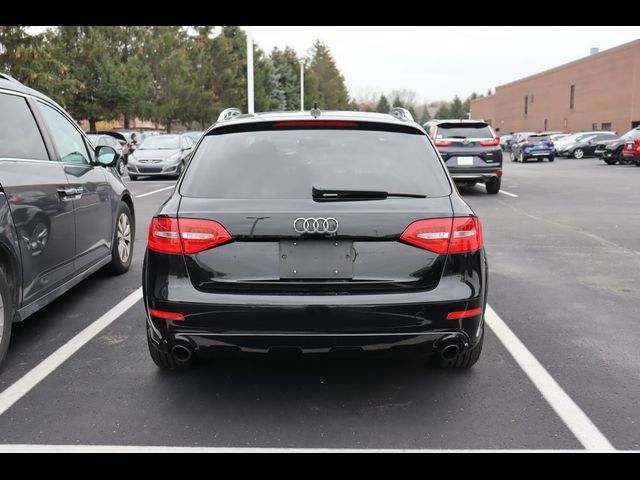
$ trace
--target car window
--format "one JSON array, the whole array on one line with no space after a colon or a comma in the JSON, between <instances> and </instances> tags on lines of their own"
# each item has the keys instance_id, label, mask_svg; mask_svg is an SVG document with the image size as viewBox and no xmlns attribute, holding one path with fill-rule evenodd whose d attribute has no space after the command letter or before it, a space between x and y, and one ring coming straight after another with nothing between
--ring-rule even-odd
<instances>
[{"instance_id":1,"label":"car window","mask_svg":"<svg viewBox=\"0 0 640 480\"><path fill-rule=\"evenodd\" d=\"M0 94L0 139L0 157L9 158L19 158L41 160L49 160L42 136L31 111L25 99L19 96L7 94Z\"/></svg>"},{"instance_id":2,"label":"car window","mask_svg":"<svg viewBox=\"0 0 640 480\"><path fill-rule=\"evenodd\" d=\"M438 124L435 134L437 139L447 138L476 139L481 139L494 138L490 127L485 123L480 122L476 123L469 123L471 122L462 124L446 123Z\"/></svg>"},{"instance_id":3,"label":"car window","mask_svg":"<svg viewBox=\"0 0 640 480\"><path fill-rule=\"evenodd\" d=\"M203 138L183 181L181 192L185 196L207 198L311 198L312 187L331 189L380 190L389 192L423 194L436 197L448 195L451 190L444 169L426 135L379 130L312 129L246 131L209 135Z\"/></svg>"},{"instance_id":4,"label":"car window","mask_svg":"<svg viewBox=\"0 0 640 480\"><path fill-rule=\"evenodd\" d=\"M79 164L90 164L90 157L82 136L78 130L60 113L55 109L44 103L38 102L39 107L46 121L61 159L64 163Z\"/></svg>"}]
</instances>

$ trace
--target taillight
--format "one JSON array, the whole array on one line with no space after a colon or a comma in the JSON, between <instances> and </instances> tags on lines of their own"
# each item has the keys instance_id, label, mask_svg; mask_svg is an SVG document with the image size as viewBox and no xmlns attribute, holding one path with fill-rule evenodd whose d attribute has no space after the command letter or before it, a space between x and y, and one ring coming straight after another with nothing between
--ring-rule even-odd
<instances>
[{"instance_id":1,"label":"taillight","mask_svg":"<svg viewBox=\"0 0 640 480\"><path fill-rule=\"evenodd\" d=\"M477 217L464 217L462 218L442 218L417 221L408 226L402 234L400 240L421 248L440 254L455 254L475 251L483 246L482 227Z\"/></svg>"},{"instance_id":2,"label":"taillight","mask_svg":"<svg viewBox=\"0 0 640 480\"><path fill-rule=\"evenodd\" d=\"M148 238L148 247L157 252L171 254L182 254L182 250L179 238L178 223L177 219L162 217L154 217L150 224Z\"/></svg>"},{"instance_id":3,"label":"taillight","mask_svg":"<svg viewBox=\"0 0 640 480\"><path fill-rule=\"evenodd\" d=\"M471 310L458 311L450 312L445 319L450 320L454 320L458 319L467 318L479 315L483 312L481 308L476 308Z\"/></svg>"},{"instance_id":4,"label":"taillight","mask_svg":"<svg viewBox=\"0 0 640 480\"><path fill-rule=\"evenodd\" d=\"M194 254L218 246L233 239L223 226L215 221L189 218L179 219L160 217L154 217L150 225L149 230L148 247L152 250L162 253L171 254Z\"/></svg>"},{"instance_id":5,"label":"taillight","mask_svg":"<svg viewBox=\"0 0 640 480\"><path fill-rule=\"evenodd\" d=\"M449 146L454 142L450 141L436 140L434 143L436 147L441 146Z\"/></svg>"},{"instance_id":6,"label":"taillight","mask_svg":"<svg viewBox=\"0 0 640 480\"><path fill-rule=\"evenodd\" d=\"M481 146L496 146L500 144L500 139L501 138L497 137L496 138L492 140L482 141L479 142Z\"/></svg>"},{"instance_id":7,"label":"taillight","mask_svg":"<svg viewBox=\"0 0 640 480\"><path fill-rule=\"evenodd\" d=\"M170 312L162 311L154 309L149 309L149 314L152 316L163 319L182 321L186 319L182 314L174 312Z\"/></svg>"}]
</instances>

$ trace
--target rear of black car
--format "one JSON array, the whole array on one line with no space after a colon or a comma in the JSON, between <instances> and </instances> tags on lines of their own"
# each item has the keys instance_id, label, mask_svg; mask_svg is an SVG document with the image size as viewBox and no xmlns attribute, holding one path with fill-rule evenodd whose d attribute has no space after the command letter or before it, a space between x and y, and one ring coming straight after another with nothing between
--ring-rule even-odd
<instances>
[{"instance_id":1,"label":"rear of black car","mask_svg":"<svg viewBox=\"0 0 640 480\"><path fill-rule=\"evenodd\" d=\"M481 182L486 184L487 193L494 194L498 193L501 185L503 152L500 143L500 138L496 136L491 127L484 121L451 120L437 123L430 131L431 136L455 182L471 185Z\"/></svg>"},{"instance_id":2,"label":"rear of black car","mask_svg":"<svg viewBox=\"0 0 640 480\"><path fill-rule=\"evenodd\" d=\"M163 368L181 368L208 349L266 353L282 350L309 352L405 350L434 354L444 366L469 367L478 359L483 333L483 315L486 299L486 263L480 221L452 189L442 164L427 136L417 127L390 121L297 120L229 122L211 129L202 140L176 191L151 222L143 279L151 356Z\"/></svg>"}]
</instances>

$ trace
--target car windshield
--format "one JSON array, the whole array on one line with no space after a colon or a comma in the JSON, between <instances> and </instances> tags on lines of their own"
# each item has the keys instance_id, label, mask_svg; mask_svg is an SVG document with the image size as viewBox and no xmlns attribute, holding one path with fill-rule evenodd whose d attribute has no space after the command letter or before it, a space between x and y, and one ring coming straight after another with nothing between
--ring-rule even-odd
<instances>
[{"instance_id":1,"label":"car windshield","mask_svg":"<svg viewBox=\"0 0 640 480\"><path fill-rule=\"evenodd\" d=\"M619 138L626 140L638 138L640 138L640 128L635 128L627 132L621 137Z\"/></svg>"},{"instance_id":2,"label":"car windshield","mask_svg":"<svg viewBox=\"0 0 640 480\"><path fill-rule=\"evenodd\" d=\"M150 136L144 139L140 145L138 149L145 150L155 149L160 150L174 150L180 148L180 140L178 135L159 135L155 136Z\"/></svg>"},{"instance_id":3,"label":"car windshield","mask_svg":"<svg viewBox=\"0 0 640 480\"><path fill-rule=\"evenodd\" d=\"M487 124L482 122L474 123L469 122L467 123L442 123L437 125L436 135L436 139L450 138L473 139L481 139L494 138L491 129Z\"/></svg>"},{"instance_id":4,"label":"car windshield","mask_svg":"<svg viewBox=\"0 0 640 480\"><path fill-rule=\"evenodd\" d=\"M336 190L372 190L399 193L423 194L432 197L449 195L451 191L444 169L427 137L420 133L402 133L395 131L340 129L324 129L307 129L255 131L207 135L202 141L184 178L180 193L186 197L251 199L258 198L312 198L312 187Z\"/></svg>"}]
</instances>

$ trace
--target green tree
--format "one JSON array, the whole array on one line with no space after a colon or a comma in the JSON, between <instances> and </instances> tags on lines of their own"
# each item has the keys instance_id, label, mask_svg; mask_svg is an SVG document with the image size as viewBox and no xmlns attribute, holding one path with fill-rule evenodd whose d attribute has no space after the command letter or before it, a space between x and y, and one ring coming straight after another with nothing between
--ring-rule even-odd
<instances>
[{"instance_id":1,"label":"green tree","mask_svg":"<svg viewBox=\"0 0 640 480\"><path fill-rule=\"evenodd\" d=\"M376 112L381 113L388 113L391 109L391 107L387 98L384 94L382 94L379 99L376 106Z\"/></svg>"},{"instance_id":2,"label":"green tree","mask_svg":"<svg viewBox=\"0 0 640 480\"><path fill-rule=\"evenodd\" d=\"M435 118L440 119L445 119L452 118L449 108L446 104L443 104L437 111L435 115Z\"/></svg>"},{"instance_id":3,"label":"green tree","mask_svg":"<svg viewBox=\"0 0 640 480\"><path fill-rule=\"evenodd\" d=\"M291 111L300 109L300 72L299 60L295 51L290 47L286 47L282 50L274 48L270 56L273 67L272 76L273 76L271 97L275 102L274 108L283 111L289 110Z\"/></svg>"},{"instance_id":4,"label":"green tree","mask_svg":"<svg viewBox=\"0 0 640 480\"><path fill-rule=\"evenodd\" d=\"M449 112L450 118L463 119L467 118L467 113L464 108L463 104L459 96L457 94L449 106Z\"/></svg>"},{"instance_id":5,"label":"green tree","mask_svg":"<svg viewBox=\"0 0 640 480\"><path fill-rule=\"evenodd\" d=\"M317 40L312 47L309 56L310 60L308 66L305 70L305 105L312 105L316 101L321 109L332 110L346 110L350 108L349 97L344 81L344 77L340 73L328 47L319 40Z\"/></svg>"},{"instance_id":6,"label":"green tree","mask_svg":"<svg viewBox=\"0 0 640 480\"><path fill-rule=\"evenodd\" d=\"M427 104L425 103L423 107L422 112L419 123L423 125L427 122L432 118L429 112L429 110Z\"/></svg>"}]
</instances>

